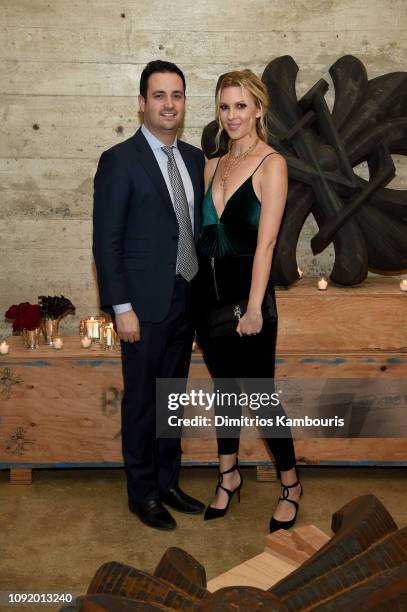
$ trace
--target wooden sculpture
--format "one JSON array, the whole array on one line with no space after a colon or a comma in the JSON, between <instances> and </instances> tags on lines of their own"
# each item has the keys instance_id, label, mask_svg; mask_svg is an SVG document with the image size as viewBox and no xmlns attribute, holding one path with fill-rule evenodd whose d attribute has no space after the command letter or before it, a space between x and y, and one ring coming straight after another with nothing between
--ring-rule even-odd
<instances>
[{"instance_id":1,"label":"wooden sculpture","mask_svg":"<svg viewBox=\"0 0 407 612\"><path fill-rule=\"evenodd\" d=\"M386 509L374 495L366 495L355 499L336 512L332 518L333 537L297 569L267 591L247 586L226 587L211 593L207 590L205 570L199 562L182 550L175 548L168 549L152 575L128 566L113 562L102 565L93 578L86 595L77 599L75 605L62 608L60 612L152 612L181 610L185 612L204 612L291 611L296 612L316 610L323 612L340 610L355 611L401 611L407 609L407 528L399 529Z\"/></svg>"},{"instance_id":2,"label":"wooden sculpture","mask_svg":"<svg viewBox=\"0 0 407 612\"><path fill-rule=\"evenodd\" d=\"M358 58L346 54L329 69L335 88L335 103L331 114L324 96L330 85L322 78L298 101L294 85L299 68L291 56L282 56L270 62L261 77L268 90L272 108L268 117L269 143L282 153L287 161L290 181L286 210L275 252L273 267L273 279L277 284L288 285L299 278L296 251L300 232L309 214L313 215L319 227L319 231L310 242L314 254L321 253L332 241L335 252L335 262L330 275L332 281L341 285L354 285L364 280L369 269L379 273L400 273L407 268L407 191L390 189L386 187L396 173L391 154L405 155L407 151L407 72L396 72L368 80L365 67ZM221 141L221 148L216 152L214 138L218 128L217 122L213 121L205 127L202 138L202 147L208 159L226 152L225 140ZM354 172L354 167L366 161L369 171L369 181L362 179Z\"/></svg>"}]
</instances>

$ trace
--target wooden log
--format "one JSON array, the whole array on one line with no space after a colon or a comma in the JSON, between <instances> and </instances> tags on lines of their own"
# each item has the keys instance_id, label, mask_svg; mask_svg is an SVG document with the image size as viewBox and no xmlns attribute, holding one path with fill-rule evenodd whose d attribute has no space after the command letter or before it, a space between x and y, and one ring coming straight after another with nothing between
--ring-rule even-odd
<instances>
[{"instance_id":1,"label":"wooden log","mask_svg":"<svg viewBox=\"0 0 407 612\"><path fill-rule=\"evenodd\" d=\"M162 606L169 610L182 610L188 612L193 612L200 599L183 591L175 586L161 579L126 565L115 562L110 562L102 565L97 571L88 588L87 595L103 594L116 595Z\"/></svg>"},{"instance_id":2,"label":"wooden log","mask_svg":"<svg viewBox=\"0 0 407 612\"><path fill-rule=\"evenodd\" d=\"M310 559L301 566L301 571L295 571L285 580L272 587L272 592L292 608L297 609L315 605L320 601L335 598L341 591L353 588L371 576L377 575L386 570L407 562L407 529L398 532L397 527L387 510L374 495L365 495L351 501L333 515L332 527L335 535Z\"/></svg>"},{"instance_id":3,"label":"wooden log","mask_svg":"<svg viewBox=\"0 0 407 612\"><path fill-rule=\"evenodd\" d=\"M32 485L32 468L10 468L10 484L19 485Z\"/></svg>"},{"instance_id":4,"label":"wooden log","mask_svg":"<svg viewBox=\"0 0 407 612\"><path fill-rule=\"evenodd\" d=\"M288 612L288 608L269 592L265 591L261 589L247 586L232 586L234 587L222 588L213 593L199 605L197 612L249 612L256 611L263 612L266 610L269 612Z\"/></svg>"},{"instance_id":5,"label":"wooden log","mask_svg":"<svg viewBox=\"0 0 407 612\"><path fill-rule=\"evenodd\" d=\"M313 555L325 544L329 541L330 537L313 525L309 525L287 531L281 530L265 536L265 551L275 556L301 564Z\"/></svg>"},{"instance_id":6,"label":"wooden log","mask_svg":"<svg viewBox=\"0 0 407 612\"><path fill-rule=\"evenodd\" d=\"M374 612L388 610L404 612L407 608L407 565L405 562L402 566L389 569L381 574L372 576L365 580L356 586L338 593L335 598L327 599L317 608L322 612L332 610L350 610L354 611L363 610L363 612ZM368 563L368 560L362 559L361 564Z\"/></svg>"},{"instance_id":7,"label":"wooden log","mask_svg":"<svg viewBox=\"0 0 407 612\"><path fill-rule=\"evenodd\" d=\"M225 572L209 581L207 587L210 592L214 592L225 587L240 586L247 586L256 587L263 590L268 589L274 584L286 577L301 564L293 560L285 560L264 552Z\"/></svg>"},{"instance_id":8,"label":"wooden log","mask_svg":"<svg viewBox=\"0 0 407 612\"><path fill-rule=\"evenodd\" d=\"M181 549L174 547L170 547L164 554L154 572L154 576L174 585L178 588L187 593L201 599L208 595L206 588L206 573L204 568L198 561Z\"/></svg>"},{"instance_id":9,"label":"wooden log","mask_svg":"<svg viewBox=\"0 0 407 612\"><path fill-rule=\"evenodd\" d=\"M91 605L100 605L102 610L129 612L133 610L131 601L119 598L132 597L136 606L141 602L167 610L188 610L192 612L264 610L317 610L326 611L341 609L358 610L374 610L391 609L404 610L407 602L407 527L399 530L387 510L374 495L365 495L353 500L338 510L331 519L334 535L331 539L313 526L294 529L290 532L277 532L266 537L266 551L209 581L207 593L202 587L202 598L187 598L187 593L175 587L172 578L183 583L190 592L192 583L199 585L205 582L205 574L201 565L180 549L169 549L158 566L158 572L170 579L167 581L119 563L111 562L101 566L90 584L87 595L100 595L100 600L88 600L90 610L97 610ZM76 607L67 608L66 612L86 609L80 606L87 598L79 598ZM104 596L116 596L109 607ZM135 606L134 610L150 609ZM279 576L286 576L277 582Z\"/></svg>"}]
</instances>

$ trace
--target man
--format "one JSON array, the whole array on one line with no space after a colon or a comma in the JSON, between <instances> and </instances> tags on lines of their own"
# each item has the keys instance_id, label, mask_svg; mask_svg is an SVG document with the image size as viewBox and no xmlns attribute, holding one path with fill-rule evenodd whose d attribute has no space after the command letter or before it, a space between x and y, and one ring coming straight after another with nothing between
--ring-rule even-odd
<instances>
[{"instance_id":1,"label":"man","mask_svg":"<svg viewBox=\"0 0 407 612\"><path fill-rule=\"evenodd\" d=\"M94 183L94 233L93 250L98 276L100 297L102 308L115 314L117 331L121 339L124 388L122 407L122 446L127 478L129 507L147 526L168 530L176 528L176 522L163 503L179 511L190 513L203 512L203 504L184 493L178 486L181 451L180 438L156 439L156 420L155 391L156 378L187 378L193 337L191 305L191 281L198 269L194 242L199 230L199 209L203 194L203 177L204 157L200 150L177 139L177 131L183 121L185 110L185 81L183 73L175 64L158 60L149 63L143 71L140 81L139 107L144 116L143 125L134 136L104 152L100 159Z\"/></svg>"}]
</instances>

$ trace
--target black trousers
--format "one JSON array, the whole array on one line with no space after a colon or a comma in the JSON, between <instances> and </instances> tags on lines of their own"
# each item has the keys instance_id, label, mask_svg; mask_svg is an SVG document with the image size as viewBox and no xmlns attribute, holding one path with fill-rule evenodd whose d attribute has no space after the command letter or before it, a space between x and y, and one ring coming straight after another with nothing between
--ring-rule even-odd
<instances>
[{"instance_id":1,"label":"black trousers","mask_svg":"<svg viewBox=\"0 0 407 612\"><path fill-rule=\"evenodd\" d=\"M160 494L177 485L181 458L181 446L180 437L156 439L156 378L187 378L190 363L193 334L191 285L181 277L176 276L173 295L169 312L165 319L160 323L141 322L141 340L135 343L121 342L124 386L124 394L122 402L122 448L127 478L128 497L131 502L139 502L159 499Z\"/></svg>"},{"instance_id":2,"label":"black trousers","mask_svg":"<svg viewBox=\"0 0 407 612\"><path fill-rule=\"evenodd\" d=\"M210 310L247 296L250 288L252 263L252 257L233 257L219 260L217 267L217 288L213 288L213 262L204 259L200 259L200 269L197 277L194 281L194 313L197 330L198 341L203 353L204 360L214 380L216 390L222 393L240 393L242 390L237 379L247 380L245 392L257 392L255 380L251 384L250 379L264 379L273 380L275 373L275 358L277 331L277 321L271 321L264 325L260 333L254 336L240 336L236 333L230 337L211 339L207 316ZM263 433L263 438L274 457L278 471L292 469L296 463L295 453L291 432L287 427L286 437L269 437ZM224 428L217 429L218 454L227 454L238 453L239 447L240 427L228 427L226 433ZM224 406L215 406L215 414L235 418L241 415L240 405ZM285 416L284 407L280 404L275 407L261 408L255 412L261 418L274 417L278 415ZM275 301L274 288L269 284L268 290ZM273 391L271 383L269 389Z\"/></svg>"}]
</instances>

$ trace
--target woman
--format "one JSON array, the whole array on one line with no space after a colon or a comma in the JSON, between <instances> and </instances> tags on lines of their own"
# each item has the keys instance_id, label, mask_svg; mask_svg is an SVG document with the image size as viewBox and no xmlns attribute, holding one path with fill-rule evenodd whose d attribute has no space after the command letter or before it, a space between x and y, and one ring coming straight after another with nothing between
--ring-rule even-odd
<instances>
[{"instance_id":1,"label":"woman","mask_svg":"<svg viewBox=\"0 0 407 612\"><path fill-rule=\"evenodd\" d=\"M205 170L206 195L203 202L202 219L202 231L198 245L200 268L196 282L197 328L198 339L207 366L214 379L217 390L230 392L235 387L240 390L235 378L274 378L275 349L277 322L264 307L266 301L275 305L274 291L270 282L270 274L273 252L283 214L287 192L287 168L284 158L268 145L265 121L268 105L268 98L265 86L249 69L225 74L218 90L216 106L219 126L216 142L218 148L221 137L225 132L229 140L228 154L208 161ZM293 441L289 438L265 439L274 456L281 479L282 493L270 522L270 531L291 527L295 522L302 488L296 474ZM214 499L204 512L206 521L226 515L233 494L237 491L239 500L243 479L238 467L239 429L235 429L233 438L221 436L224 432L217 430L219 459L219 479ZM226 333L222 321L222 307L247 297L248 301L230 333ZM233 417L240 407L233 406ZM217 413L223 414L222 408L218 406Z\"/></svg>"}]
</instances>

